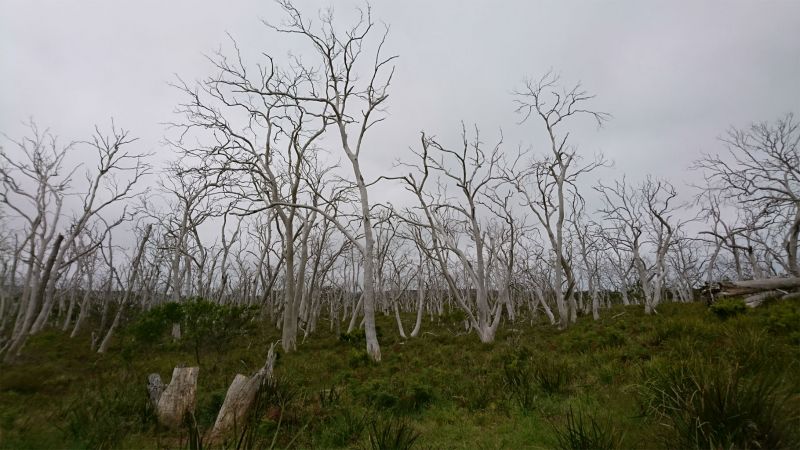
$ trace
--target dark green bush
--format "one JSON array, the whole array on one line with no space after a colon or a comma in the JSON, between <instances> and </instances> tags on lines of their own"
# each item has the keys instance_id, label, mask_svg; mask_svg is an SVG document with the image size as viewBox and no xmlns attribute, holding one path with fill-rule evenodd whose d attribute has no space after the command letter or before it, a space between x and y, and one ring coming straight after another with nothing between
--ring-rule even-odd
<instances>
[{"instance_id":1,"label":"dark green bush","mask_svg":"<svg viewBox=\"0 0 800 450\"><path fill-rule=\"evenodd\" d=\"M365 330L362 328L355 328L352 332L348 333L341 333L339 336L339 341L349 344L356 348L366 348L366 341ZM376 325L376 334L379 341L381 341L382 335L382 331L380 327Z\"/></svg>"},{"instance_id":2,"label":"dark green bush","mask_svg":"<svg viewBox=\"0 0 800 450\"><path fill-rule=\"evenodd\" d=\"M712 304L710 308L711 312L721 319L727 319L744 313L747 311L747 307L741 299L723 299Z\"/></svg>"},{"instance_id":3,"label":"dark green bush","mask_svg":"<svg viewBox=\"0 0 800 450\"><path fill-rule=\"evenodd\" d=\"M353 348L349 350L348 359L348 365L352 368L356 368L365 366L370 364L371 360L368 353L362 348Z\"/></svg>"},{"instance_id":4,"label":"dark green bush","mask_svg":"<svg viewBox=\"0 0 800 450\"><path fill-rule=\"evenodd\" d=\"M786 335L792 343L796 345L800 344L800 301L793 300L773 302L773 304L767 305L766 326L771 333Z\"/></svg>"},{"instance_id":5,"label":"dark green bush","mask_svg":"<svg viewBox=\"0 0 800 450\"><path fill-rule=\"evenodd\" d=\"M195 299L181 304L183 316L181 322L183 339L193 347L199 364L199 355L201 350L210 347L218 351L225 350L230 342L237 337L249 334L254 327L254 320L258 311L252 307L222 305L202 299Z\"/></svg>"},{"instance_id":6,"label":"dark green bush","mask_svg":"<svg viewBox=\"0 0 800 450\"><path fill-rule=\"evenodd\" d=\"M366 341L365 332L363 328L358 328L349 333L341 333L339 336L339 341L350 344L356 347L366 347Z\"/></svg>"},{"instance_id":7,"label":"dark green bush","mask_svg":"<svg viewBox=\"0 0 800 450\"><path fill-rule=\"evenodd\" d=\"M410 386L406 386L401 393L396 407L401 411L406 412L417 412L422 410L434 401L434 392L432 387L424 384L411 384Z\"/></svg>"},{"instance_id":8,"label":"dark green bush","mask_svg":"<svg viewBox=\"0 0 800 450\"><path fill-rule=\"evenodd\" d=\"M188 300L182 303L167 303L142 313L128 326L127 331L132 339L131 346L149 346L163 344L167 339L174 323L181 324L181 344L193 350L199 363L200 353L210 347L219 351L224 350L233 339L250 333L254 329L257 312L256 307L222 305L206 300L197 298Z\"/></svg>"},{"instance_id":9,"label":"dark green bush","mask_svg":"<svg viewBox=\"0 0 800 450\"><path fill-rule=\"evenodd\" d=\"M387 410L403 414L420 412L433 402L435 397L433 388L425 384L420 383L413 380L397 380L393 383L389 383L379 380L375 380L364 384L359 390L360 395L364 397L368 405L375 408L383 410Z\"/></svg>"}]
</instances>

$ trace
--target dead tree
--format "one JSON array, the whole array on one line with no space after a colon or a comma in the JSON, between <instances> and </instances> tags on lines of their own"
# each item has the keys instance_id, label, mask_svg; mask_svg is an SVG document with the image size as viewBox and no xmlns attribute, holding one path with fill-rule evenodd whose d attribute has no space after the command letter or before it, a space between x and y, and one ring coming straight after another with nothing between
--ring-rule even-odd
<instances>
[{"instance_id":1,"label":"dead tree","mask_svg":"<svg viewBox=\"0 0 800 450\"><path fill-rule=\"evenodd\" d=\"M435 139L422 134L422 148L416 153L420 161L406 165L417 169L417 174L412 173L402 179L409 190L413 192L419 202L418 208L424 217L421 221L408 213L406 220L417 226L426 228L431 235L439 268L447 281L450 292L466 315L469 328L474 329L482 342L492 342L499 325L507 295L492 304L490 294L493 290L492 276L499 246L491 242L480 212L493 213L484 205L490 202L490 194L502 180L503 160L500 150L502 139L494 146L486 150L476 127L474 138L470 138L462 123L461 144L455 148L445 147ZM448 267L446 256L452 254L459 261L465 277L463 290L460 290L455 276ZM433 193L426 192L425 188L428 178L432 174L436 176L440 191ZM449 195L446 188L452 186L457 195ZM475 299L473 308L470 292L475 289Z\"/></svg>"},{"instance_id":2,"label":"dead tree","mask_svg":"<svg viewBox=\"0 0 800 450\"><path fill-rule=\"evenodd\" d=\"M153 228L152 224L148 224L145 228L139 244L138 249L131 263L124 296L119 303L118 308L111 325L108 330L98 349L97 353L105 353L107 350L113 335L120 322L123 313L134 291L140 272L140 266L145 247L150 237Z\"/></svg>"},{"instance_id":3,"label":"dead tree","mask_svg":"<svg viewBox=\"0 0 800 450\"><path fill-rule=\"evenodd\" d=\"M199 367L175 367L169 384L165 386L161 380L160 375L156 373L149 374L147 388L151 404L156 411L156 415L160 423L171 428L177 429L184 425L188 414L193 414L196 406L196 396Z\"/></svg>"},{"instance_id":4,"label":"dead tree","mask_svg":"<svg viewBox=\"0 0 800 450\"><path fill-rule=\"evenodd\" d=\"M549 150L546 154L527 158L521 155L514 166L507 171L506 177L523 198L523 202L544 229L552 254L555 293L561 326L565 327L577 318L577 305L574 298L576 284L574 272L565 239L566 224L570 217L575 198L580 196L575 182L584 175L607 163L601 155L596 155L590 162L583 162L575 147L569 141L570 132L563 130L567 123L580 116L588 116L599 126L609 118L608 114L587 109L586 105L593 97L577 85L569 89L561 88L558 74L549 73L538 80L528 80L516 93L517 112L523 115L522 122L535 119L540 121L546 132Z\"/></svg>"},{"instance_id":5,"label":"dead tree","mask_svg":"<svg viewBox=\"0 0 800 450\"><path fill-rule=\"evenodd\" d=\"M313 26L289 1L280 1L287 18L282 26L265 25L279 33L301 37L311 44L320 67L313 67L296 58L284 69L277 68L269 55L262 64L247 68L237 48L235 60L231 61L220 55L216 63L221 75L204 83L204 91L225 108L245 112L249 118L244 133L216 108L201 100L197 91L183 85L191 100L184 109L191 126L211 127L219 145L236 164L224 167L246 174L257 174L251 184L265 205L249 209L248 213L266 209L276 209L285 229L284 251L292 252L295 235L311 226L315 213L326 220L333 220L319 205L297 196L302 182L307 181L310 154L316 152L315 143L330 128L351 166L353 173L352 187L358 194L360 233L351 233L344 224L334 220L335 224L362 254L364 265L363 271L365 328L368 354L375 360L381 360L374 323L375 282L374 277L374 240L367 184L361 169L360 157L368 130L383 119L381 109L387 98L392 72L391 63L395 57L381 55L386 34L380 37L374 50L368 50L374 25L368 8L354 26L344 31L337 29L330 14L324 13L319 27ZM286 293L288 333L284 344L289 350L296 345L291 333L304 287L293 278L304 273L298 269L295 276L292 255L284 256L288 278ZM288 168L280 173L270 173L281 157ZM361 61L374 56L374 63L361 74ZM281 140L287 145L282 157L272 145L281 145Z\"/></svg>"},{"instance_id":6,"label":"dead tree","mask_svg":"<svg viewBox=\"0 0 800 450\"><path fill-rule=\"evenodd\" d=\"M212 428L206 436L205 441L210 444L215 444L235 430L237 426L242 427L256 399L258 391L262 389L264 384L272 380L276 355L272 344L269 350L265 365L250 377L241 374L237 374L231 384Z\"/></svg>"},{"instance_id":7,"label":"dead tree","mask_svg":"<svg viewBox=\"0 0 800 450\"><path fill-rule=\"evenodd\" d=\"M706 155L695 163L696 168L703 171L709 183L709 188L719 192L723 198L733 200L743 207L755 211L761 211L778 222L783 232L782 250L787 274L800 277L800 268L798 264L798 237L800 233L800 169L800 131L797 121L791 113L773 123L756 123L745 129L731 128L722 140L727 148L727 155Z\"/></svg>"},{"instance_id":8,"label":"dead tree","mask_svg":"<svg viewBox=\"0 0 800 450\"><path fill-rule=\"evenodd\" d=\"M626 249L632 256L632 263L638 275L638 280L643 292L646 315L654 313L662 298L664 283L667 273L667 256L674 243L675 234L685 223L675 216L681 205L674 205L677 194L670 182L654 179L648 176L644 182L636 187L630 187L624 178L611 186L600 184L595 188L603 197L605 205L599 211L604 217L606 227L611 231L605 235L612 244ZM649 255L653 259L648 263Z\"/></svg>"}]
</instances>

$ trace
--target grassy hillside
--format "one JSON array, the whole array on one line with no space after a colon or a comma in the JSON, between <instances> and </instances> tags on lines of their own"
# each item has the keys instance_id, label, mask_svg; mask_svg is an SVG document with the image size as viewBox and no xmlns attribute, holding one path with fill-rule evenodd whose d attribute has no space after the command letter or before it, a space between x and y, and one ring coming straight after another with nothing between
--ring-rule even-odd
<instances>
[{"instance_id":1,"label":"grassy hillside","mask_svg":"<svg viewBox=\"0 0 800 450\"><path fill-rule=\"evenodd\" d=\"M401 341L390 318L382 316L379 323L384 360L377 365L368 361L361 336L338 336L325 330L326 322L293 353L279 356L276 367L277 381L264 388L259 408L247 427L241 448L394 448L383 441L416 438L414 448L555 448L752 447L797 447L800 382L800 303L781 302L742 312L732 307L713 313L701 304L663 304L657 316L645 317L638 306L605 311L598 323L585 316L572 328L561 332L548 325L527 323L503 324L494 345L482 345L474 334L465 334L457 316L424 323L422 337ZM55 330L32 337L18 363L0 367L0 449L41 448L190 448L190 428L177 432L159 428L147 403L146 376L158 371L167 383L174 365L200 365L196 427L201 432L209 428L235 373L250 374L263 364L269 345L280 336L271 326L257 323L243 333L222 332L218 337L202 333L177 344L142 318L128 325L107 356L89 352L87 335L71 340Z\"/></svg>"}]
</instances>

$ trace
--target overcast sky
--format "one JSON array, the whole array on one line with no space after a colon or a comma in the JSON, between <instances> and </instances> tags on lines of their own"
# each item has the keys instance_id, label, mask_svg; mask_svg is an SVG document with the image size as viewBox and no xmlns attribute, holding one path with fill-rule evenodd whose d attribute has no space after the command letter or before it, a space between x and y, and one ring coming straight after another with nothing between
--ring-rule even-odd
<instances>
[{"instance_id":1,"label":"overcast sky","mask_svg":"<svg viewBox=\"0 0 800 450\"><path fill-rule=\"evenodd\" d=\"M588 154L601 150L616 164L609 177L648 173L669 178L678 186L697 177L685 170L701 151L713 152L722 149L717 139L729 125L745 126L754 121L773 120L790 111L800 112L800 1L701 2L679 1L415 1L373 1L374 17L392 26L386 49L400 56L389 100L390 117L372 138L365 162L372 175L390 170L392 161L417 142L420 129L447 140L457 139L460 121L479 124L490 140L501 126L512 149L519 143L542 148L529 125L517 126L511 92L527 76L538 77L553 67L566 83L579 82L596 97L593 106L614 116L602 130L582 130L578 144ZM165 132L161 123L176 119L171 113L182 96L167 84L177 75L192 81L212 73L205 56L225 42L227 31L247 53L264 51L280 55L296 48L296 42L269 32L258 19L279 22L282 18L276 5L268 1L0 1L0 131L16 137L22 132L20 123L31 116L66 139L86 139L95 124L107 124L110 116L140 139L141 150L169 152L159 143ZM336 13L345 23L359 2L336 2ZM302 2L297 5L311 14L329 2Z\"/></svg>"}]
</instances>

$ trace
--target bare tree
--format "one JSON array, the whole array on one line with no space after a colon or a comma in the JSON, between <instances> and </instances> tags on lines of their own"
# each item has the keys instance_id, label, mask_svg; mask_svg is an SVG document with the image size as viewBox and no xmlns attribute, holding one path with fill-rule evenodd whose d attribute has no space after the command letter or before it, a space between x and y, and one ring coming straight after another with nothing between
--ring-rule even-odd
<instances>
[{"instance_id":1,"label":"bare tree","mask_svg":"<svg viewBox=\"0 0 800 450\"><path fill-rule=\"evenodd\" d=\"M546 131L549 153L526 159L521 154L516 163L507 173L507 178L524 199L524 203L544 229L551 250L554 273L554 288L561 326L565 327L577 318L577 307L574 297L576 281L565 238L566 224L574 213L577 200L580 196L576 182L581 176L606 164L605 158L598 154L590 162L583 162L575 147L569 141L570 132L563 129L567 124L579 116L588 116L599 126L609 118L608 114L587 109L585 105L593 98L578 85L568 89L561 88L559 76L549 72L538 80L526 80L524 87L516 92L517 111L523 115L522 123L535 118L540 120Z\"/></svg>"},{"instance_id":2,"label":"bare tree","mask_svg":"<svg viewBox=\"0 0 800 450\"><path fill-rule=\"evenodd\" d=\"M634 188L629 186L624 178L613 186L600 185L596 188L604 198L605 206L600 209L611 232L607 234L607 238L614 245L622 247L631 253L633 260L633 266L636 270L643 293L646 314L654 313L662 298L664 283L667 273L667 255L674 242L675 234L685 222L675 215L682 206L674 204L677 194L674 188L669 182L653 179L649 175L642 184ZM652 262L648 264L647 251L652 251Z\"/></svg>"},{"instance_id":3,"label":"bare tree","mask_svg":"<svg viewBox=\"0 0 800 450\"><path fill-rule=\"evenodd\" d=\"M756 211L763 211L771 218L780 220L783 231L783 259L790 275L800 276L798 265L798 237L800 233L800 131L798 123L791 113L773 123L756 123L745 129L731 128L723 139L728 151L726 155L706 155L695 163L695 167L704 172L711 188L721 193L724 198L736 201L743 207Z\"/></svg>"},{"instance_id":4,"label":"bare tree","mask_svg":"<svg viewBox=\"0 0 800 450\"><path fill-rule=\"evenodd\" d=\"M330 11L323 13L319 26L308 20L289 1L280 1L287 17L283 25L265 24L277 32L304 38L314 50L317 65L310 65L295 57L285 71L277 70L272 57L267 55L265 63L256 65L252 79L237 47L235 60L230 61L221 54L215 63L221 74L205 83L205 92L224 107L241 111L249 118L243 132L213 106L200 99L199 92L183 85L191 100L183 109L192 126L211 126L216 131L217 143L226 153L223 158L237 161L239 172L257 178L251 181L266 209L275 209L287 232L285 243L293 242L295 230L308 230L317 214L333 223L353 243L363 256L363 301L367 350L374 360L381 360L374 322L375 282L374 260L375 254L369 196L360 161L368 130L383 119L381 108L387 98L393 71L391 64L395 56L383 57L382 50L387 34L380 37L374 50L368 48L374 27L369 7L353 27L340 31L335 25ZM361 227L360 235L352 233L320 207L325 202L313 203L297 197L300 180L307 179L308 162L316 140L324 134L328 127L333 128L341 148L350 163L353 174L352 186L358 192ZM270 173L278 155L271 147L282 134L289 152L284 154L289 168L281 173ZM289 292L295 282L291 280L287 290L288 311L297 310L298 300L302 287ZM294 222L299 210L306 210L298 228ZM292 273L291 260L285 257L287 273ZM290 335L283 346L295 347ZM362 70L361 66L367 58L374 60ZM290 245L285 245L285 251L293 251ZM284 190L276 189L278 182ZM290 314L289 322L296 322Z\"/></svg>"},{"instance_id":5,"label":"bare tree","mask_svg":"<svg viewBox=\"0 0 800 450\"><path fill-rule=\"evenodd\" d=\"M505 288L500 288L503 297L491 304L491 293L495 291L492 276L500 248L500 243L490 237L481 215L494 213L487 205L492 201L491 193L502 180L503 160L500 148L502 139L487 151L476 127L474 138L470 139L465 128L462 124L461 145L453 149L443 146L436 139L422 135L422 148L416 153L421 161L407 166L415 167L419 173L401 177L417 198L424 220L418 220L411 214L407 220L428 230L432 234L433 253L438 260L439 268L447 281L450 291L465 314L470 328L475 330L482 342L492 342L500 322L504 304L508 300L507 279ZM464 291L458 290L456 279L448 267L446 254L452 254L459 260L465 275ZM436 174L439 191L432 194L424 191L430 173ZM447 191L448 185L453 187L457 195L452 197ZM475 290L475 307L471 306L471 289ZM508 256L513 265L513 253L508 252Z\"/></svg>"}]
</instances>

